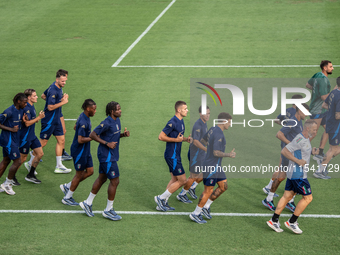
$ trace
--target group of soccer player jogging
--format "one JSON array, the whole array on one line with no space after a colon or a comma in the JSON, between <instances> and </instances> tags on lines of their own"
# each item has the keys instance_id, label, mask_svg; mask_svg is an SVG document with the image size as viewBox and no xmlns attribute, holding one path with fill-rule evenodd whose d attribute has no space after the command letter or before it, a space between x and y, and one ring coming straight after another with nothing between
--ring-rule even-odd
<instances>
[{"instance_id":1,"label":"group of soccer player jogging","mask_svg":"<svg viewBox=\"0 0 340 255\"><path fill-rule=\"evenodd\" d=\"M3 148L3 159L0 165L0 178L12 160L6 179L0 186L0 192L5 192L10 195L14 195L13 186L20 185L15 177L17 171L23 163L29 172L24 180L37 184L42 183L37 178L37 167L43 156L43 150L52 134L57 140L55 173L68 173L72 172L62 164L62 160L73 160L76 174L69 183L61 184L60 188L64 195L61 203L72 206L80 206L89 217L93 217L92 206L94 198L104 183L109 179L107 205L102 214L105 218L116 221L122 218L112 209L120 177L118 165L120 137L130 137L130 132L126 129L122 131L120 122L121 110L119 103L112 101L106 105L106 118L92 132L90 118L96 114L96 103L91 99L86 99L82 106L83 111L79 116L74 127L75 133L71 148L71 157L65 151L65 125L61 107L68 103L68 95L62 90L66 83L68 75L66 70L58 69L56 79L41 96L46 102L44 110L37 115L34 106L38 97L34 89L27 89L14 97L13 104L0 115L0 126L1 130L0 144ZM261 203L275 213L266 224L277 232L282 232L278 218L285 207L292 211L293 215L284 225L298 235L303 232L298 226L297 219L312 200L312 191L307 178L308 166L311 155L316 155L319 166L313 177L328 180L327 165L331 159L340 153L339 143L340 139L340 91L336 85L332 92L328 76L334 70L331 61L323 60L320 65L321 72L316 73L308 82L306 87L312 90L312 98L310 106L302 104L312 114L309 119L302 123L306 116L296 105L288 108L285 116L279 115L277 124L286 123L276 135L281 142L281 149L280 169L285 171L275 172L269 183L263 190L268 196ZM223 157L236 158L235 149L225 153L226 141L223 131L229 129L233 117L227 112L218 113L218 118L226 121L208 129L207 125L210 115L209 106L203 115L201 106L198 110L200 116L193 126L191 135L184 137L185 127L183 118L187 116L188 109L185 101L176 101L175 106L175 114L168 122L159 135L159 140L166 142L164 157L169 169L171 178L164 192L154 197L156 210L165 212L176 210L167 203L171 195L183 186L176 198L183 203L192 203L187 194L196 199L195 189L199 183L203 182L204 190L195 209L189 216L191 220L200 224L208 223L202 218L211 219L210 208L212 204L228 187L226 172L220 171ZM87 199L79 203L73 199L73 195L80 182L93 175L94 170L90 147L92 139L99 143L97 153L99 164L99 175L93 184L91 191ZM188 155L190 176L187 178L181 162L181 147L183 141L190 143ZM287 177L285 191L276 208L273 202L278 186ZM325 128L319 148L312 148L311 141L316 135L320 124ZM35 124L41 119L40 141L35 135ZM303 197L295 207L294 200L296 193ZM328 138L330 147L326 154L322 153ZM25 161L31 148L31 158L29 162ZM213 171L198 171L198 169L213 169ZM340 87L340 76L336 82ZM299 94L292 98L302 98Z\"/></svg>"}]
</instances>

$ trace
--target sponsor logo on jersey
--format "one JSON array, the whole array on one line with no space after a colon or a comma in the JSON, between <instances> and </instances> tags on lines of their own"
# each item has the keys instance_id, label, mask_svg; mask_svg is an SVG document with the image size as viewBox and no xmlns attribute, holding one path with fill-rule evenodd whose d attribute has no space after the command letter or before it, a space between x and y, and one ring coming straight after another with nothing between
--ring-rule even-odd
<instances>
[{"instance_id":1,"label":"sponsor logo on jersey","mask_svg":"<svg viewBox=\"0 0 340 255\"><path fill-rule=\"evenodd\" d=\"M28 113L29 115L30 111L28 109L26 113Z\"/></svg>"},{"instance_id":2,"label":"sponsor logo on jersey","mask_svg":"<svg viewBox=\"0 0 340 255\"><path fill-rule=\"evenodd\" d=\"M200 129L197 129L196 132L200 132Z\"/></svg>"},{"instance_id":3,"label":"sponsor logo on jersey","mask_svg":"<svg viewBox=\"0 0 340 255\"><path fill-rule=\"evenodd\" d=\"M169 127L173 127L172 126L171 122L169 125L168 123Z\"/></svg>"},{"instance_id":4,"label":"sponsor logo on jersey","mask_svg":"<svg viewBox=\"0 0 340 255\"><path fill-rule=\"evenodd\" d=\"M55 98L55 95L52 95L52 98Z\"/></svg>"},{"instance_id":5,"label":"sponsor logo on jersey","mask_svg":"<svg viewBox=\"0 0 340 255\"><path fill-rule=\"evenodd\" d=\"M222 142L222 138L221 138L217 141Z\"/></svg>"},{"instance_id":6,"label":"sponsor logo on jersey","mask_svg":"<svg viewBox=\"0 0 340 255\"><path fill-rule=\"evenodd\" d=\"M101 127L105 126L103 125L105 124L100 124Z\"/></svg>"},{"instance_id":7,"label":"sponsor logo on jersey","mask_svg":"<svg viewBox=\"0 0 340 255\"><path fill-rule=\"evenodd\" d=\"M81 128L85 128L85 125L82 125Z\"/></svg>"},{"instance_id":8,"label":"sponsor logo on jersey","mask_svg":"<svg viewBox=\"0 0 340 255\"><path fill-rule=\"evenodd\" d=\"M3 114L3 115L6 119L7 115L7 114Z\"/></svg>"}]
</instances>

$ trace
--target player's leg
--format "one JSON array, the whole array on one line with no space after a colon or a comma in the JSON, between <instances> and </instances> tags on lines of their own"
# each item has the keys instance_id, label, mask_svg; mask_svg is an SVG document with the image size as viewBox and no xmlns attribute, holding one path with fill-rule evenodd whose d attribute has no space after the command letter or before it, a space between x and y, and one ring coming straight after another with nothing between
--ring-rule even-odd
<instances>
[{"instance_id":1,"label":"player's leg","mask_svg":"<svg viewBox=\"0 0 340 255\"><path fill-rule=\"evenodd\" d=\"M70 173L72 170L65 167L62 163L62 153L65 143L65 136L63 135L57 135L59 136L55 136L57 140L56 148L55 150L56 156L56 160L57 162L56 167L54 172L57 173Z\"/></svg>"},{"instance_id":2,"label":"player's leg","mask_svg":"<svg viewBox=\"0 0 340 255\"><path fill-rule=\"evenodd\" d=\"M11 161L9 157L4 155L3 158L3 159L0 164L0 178L1 178L4 172L7 168Z\"/></svg>"},{"instance_id":3,"label":"player's leg","mask_svg":"<svg viewBox=\"0 0 340 255\"><path fill-rule=\"evenodd\" d=\"M187 192L193 199L197 199L197 197L195 193L195 190L197 186L203 179L202 174L200 173L198 174L190 172L190 175L186 183L183 188L183 190L187 191Z\"/></svg>"},{"instance_id":4,"label":"player's leg","mask_svg":"<svg viewBox=\"0 0 340 255\"><path fill-rule=\"evenodd\" d=\"M63 147L62 156L62 161L65 161L72 160L72 158L65 150L65 146ZM65 120L63 116L59 118L61 119L60 120L62 127L64 135L66 135L66 129Z\"/></svg>"},{"instance_id":5,"label":"player's leg","mask_svg":"<svg viewBox=\"0 0 340 255\"><path fill-rule=\"evenodd\" d=\"M272 184L276 178L278 178L279 173L279 169L278 170L277 170L273 173L272 177L267 185L263 188L263 191L267 196L270 191L272 186ZM280 169L280 167L282 163L282 159L280 155L279 167ZM275 193L274 192L274 197L278 197L279 196Z\"/></svg>"},{"instance_id":6,"label":"player's leg","mask_svg":"<svg viewBox=\"0 0 340 255\"><path fill-rule=\"evenodd\" d=\"M273 202L273 199L276 193L275 193L277 189L280 184L286 177L286 173L285 171L281 171L281 167L277 177L273 182L272 187L270 191L267 196L262 202L263 205L272 211L275 211L276 208Z\"/></svg>"},{"instance_id":7,"label":"player's leg","mask_svg":"<svg viewBox=\"0 0 340 255\"><path fill-rule=\"evenodd\" d=\"M204 206L213 192L214 187L216 182L216 180L211 183L209 181L214 179L205 179L203 180L204 184L204 190L199 199L198 205L197 205L195 209L190 215L190 219L200 224L202 224L206 223L202 216L202 210Z\"/></svg>"},{"instance_id":8,"label":"player's leg","mask_svg":"<svg viewBox=\"0 0 340 255\"><path fill-rule=\"evenodd\" d=\"M9 160L10 158L13 162L9 169L9 171L6 180L2 185L1 183L1 189L5 190L6 193L10 195L14 195L15 193L12 188L14 181L15 175L17 171L21 164L20 153L18 148L12 146L11 149L11 154L9 154Z\"/></svg>"},{"instance_id":9,"label":"player's leg","mask_svg":"<svg viewBox=\"0 0 340 255\"><path fill-rule=\"evenodd\" d=\"M109 169L109 166L108 169L106 176L110 181L108 188L108 196L107 205L105 209L102 214L104 217L110 219L114 221L121 220L122 217L117 214L114 209L113 206L114 201L118 185L119 185L119 171L118 167L117 162L109 162L112 163Z\"/></svg>"}]
</instances>

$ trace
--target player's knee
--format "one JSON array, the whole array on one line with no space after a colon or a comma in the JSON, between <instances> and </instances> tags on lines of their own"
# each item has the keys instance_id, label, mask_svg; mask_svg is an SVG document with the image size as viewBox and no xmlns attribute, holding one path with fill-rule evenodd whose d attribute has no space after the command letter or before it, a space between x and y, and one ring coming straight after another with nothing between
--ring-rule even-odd
<instances>
[{"instance_id":1,"label":"player's knee","mask_svg":"<svg viewBox=\"0 0 340 255\"><path fill-rule=\"evenodd\" d=\"M313 200L312 193L311 195L305 196L303 197L308 204Z\"/></svg>"},{"instance_id":2,"label":"player's knee","mask_svg":"<svg viewBox=\"0 0 340 255\"><path fill-rule=\"evenodd\" d=\"M94 169L93 168L90 168L86 169L86 171L88 176L92 176L94 172Z\"/></svg>"},{"instance_id":3,"label":"player's knee","mask_svg":"<svg viewBox=\"0 0 340 255\"><path fill-rule=\"evenodd\" d=\"M40 151L36 153L36 158L37 156L40 160L44 155L44 152L42 151Z\"/></svg>"},{"instance_id":4,"label":"player's knee","mask_svg":"<svg viewBox=\"0 0 340 255\"><path fill-rule=\"evenodd\" d=\"M280 183L286 179L284 178L279 178L277 179L279 183Z\"/></svg>"}]
</instances>

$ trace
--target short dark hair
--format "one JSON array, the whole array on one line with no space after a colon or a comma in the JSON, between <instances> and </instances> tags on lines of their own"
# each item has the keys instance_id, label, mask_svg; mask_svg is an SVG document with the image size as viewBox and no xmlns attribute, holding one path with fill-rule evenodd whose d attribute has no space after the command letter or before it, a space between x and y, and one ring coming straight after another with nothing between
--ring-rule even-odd
<instances>
[{"instance_id":1,"label":"short dark hair","mask_svg":"<svg viewBox=\"0 0 340 255\"><path fill-rule=\"evenodd\" d=\"M303 103L302 106L304 106L309 112L309 106L305 103ZM299 109L299 107L297 107L297 110L300 110L301 111L301 109Z\"/></svg>"},{"instance_id":2,"label":"short dark hair","mask_svg":"<svg viewBox=\"0 0 340 255\"><path fill-rule=\"evenodd\" d=\"M229 113L223 112L222 112L218 115L218 119L226 119L224 120L232 119L232 117Z\"/></svg>"},{"instance_id":3,"label":"short dark hair","mask_svg":"<svg viewBox=\"0 0 340 255\"><path fill-rule=\"evenodd\" d=\"M37 92L33 89L26 89L24 92L24 93L26 96L27 97L31 96L33 92Z\"/></svg>"},{"instance_id":4,"label":"short dark hair","mask_svg":"<svg viewBox=\"0 0 340 255\"><path fill-rule=\"evenodd\" d=\"M177 113L178 108L182 106L182 105L186 105L186 102L182 101L177 101L175 104L175 110Z\"/></svg>"},{"instance_id":5,"label":"short dark hair","mask_svg":"<svg viewBox=\"0 0 340 255\"><path fill-rule=\"evenodd\" d=\"M199 112L200 114L202 109L201 108L201 105L198 110ZM208 105L206 108L206 109L210 109Z\"/></svg>"},{"instance_id":6,"label":"short dark hair","mask_svg":"<svg viewBox=\"0 0 340 255\"><path fill-rule=\"evenodd\" d=\"M82 107L83 110L86 110L86 108L97 104L91 99L86 99L83 104Z\"/></svg>"},{"instance_id":7,"label":"short dark hair","mask_svg":"<svg viewBox=\"0 0 340 255\"><path fill-rule=\"evenodd\" d=\"M24 101L22 100L27 99L26 95L23 93L18 93L18 95L17 93L13 99L13 103L15 104L19 102L17 101Z\"/></svg>"},{"instance_id":8,"label":"short dark hair","mask_svg":"<svg viewBox=\"0 0 340 255\"><path fill-rule=\"evenodd\" d=\"M313 119L309 119L307 120L306 120L304 124L304 128L310 127L314 124L317 124L315 120Z\"/></svg>"},{"instance_id":9,"label":"short dark hair","mask_svg":"<svg viewBox=\"0 0 340 255\"><path fill-rule=\"evenodd\" d=\"M59 77L64 76L68 75L68 71L67 71L63 69L59 69L56 74L56 78L61 78Z\"/></svg>"},{"instance_id":10,"label":"short dark hair","mask_svg":"<svg viewBox=\"0 0 340 255\"><path fill-rule=\"evenodd\" d=\"M112 101L108 103L106 107L106 114L107 116L111 115L112 110L113 111L116 111L117 109L117 105L118 107L119 103L114 101Z\"/></svg>"},{"instance_id":11,"label":"short dark hair","mask_svg":"<svg viewBox=\"0 0 340 255\"><path fill-rule=\"evenodd\" d=\"M340 75L338 78L337 76L336 82L338 87L340 87Z\"/></svg>"},{"instance_id":12,"label":"short dark hair","mask_svg":"<svg viewBox=\"0 0 340 255\"><path fill-rule=\"evenodd\" d=\"M324 70L322 69L330 63L333 63L331 61L327 60L322 60L320 64L321 71L322 70Z\"/></svg>"},{"instance_id":13,"label":"short dark hair","mask_svg":"<svg viewBox=\"0 0 340 255\"><path fill-rule=\"evenodd\" d=\"M299 99L303 98L303 96L299 94L296 94L292 96L292 99Z\"/></svg>"}]
</instances>

